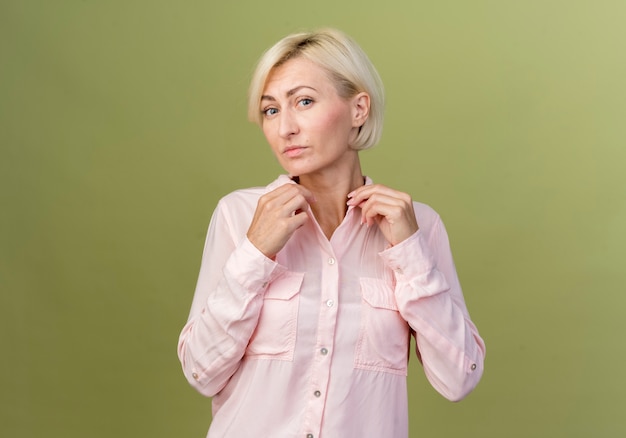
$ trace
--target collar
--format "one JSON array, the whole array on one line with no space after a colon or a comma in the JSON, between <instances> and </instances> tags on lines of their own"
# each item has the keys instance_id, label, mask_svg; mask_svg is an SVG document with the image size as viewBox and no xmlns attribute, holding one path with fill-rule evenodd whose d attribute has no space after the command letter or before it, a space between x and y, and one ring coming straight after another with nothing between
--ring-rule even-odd
<instances>
[{"instance_id":1,"label":"collar","mask_svg":"<svg viewBox=\"0 0 626 438\"><path fill-rule=\"evenodd\" d=\"M267 185L265 189L265 193L270 192L283 185L288 184L297 184L291 176L285 174L281 174L274 181ZM372 185L373 181L370 177L365 175L364 178L365 179L364 184L367 185Z\"/></svg>"}]
</instances>

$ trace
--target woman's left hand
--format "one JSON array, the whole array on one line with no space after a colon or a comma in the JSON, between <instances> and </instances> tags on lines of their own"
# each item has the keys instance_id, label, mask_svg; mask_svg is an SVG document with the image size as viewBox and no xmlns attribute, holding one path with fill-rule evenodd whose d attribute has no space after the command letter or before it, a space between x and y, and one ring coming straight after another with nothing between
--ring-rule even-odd
<instances>
[{"instance_id":1,"label":"woman's left hand","mask_svg":"<svg viewBox=\"0 0 626 438\"><path fill-rule=\"evenodd\" d=\"M365 185L358 188L348 195L348 205L360 207L362 217L361 222L368 225L377 224L385 237L392 245L396 245L414 234L419 228L414 211L411 197L407 194L382 185Z\"/></svg>"}]
</instances>

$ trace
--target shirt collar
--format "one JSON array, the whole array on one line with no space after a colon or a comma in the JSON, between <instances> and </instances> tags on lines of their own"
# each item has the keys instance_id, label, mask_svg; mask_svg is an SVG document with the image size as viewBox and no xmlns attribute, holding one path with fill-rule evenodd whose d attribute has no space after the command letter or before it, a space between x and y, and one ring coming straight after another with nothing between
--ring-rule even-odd
<instances>
[{"instance_id":1,"label":"shirt collar","mask_svg":"<svg viewBox=\"0 0 626 438\"><path fill-rule=\"evenodd\" d=\"M281 186L285 184L297 184L290 176L285 174L282 174L276 179L268 185L266 187L266 193L270 192ZM368 176L364 176L365 180L365 185L369 185L373 184L373 180Z\"/></svg>"}]
</instances>

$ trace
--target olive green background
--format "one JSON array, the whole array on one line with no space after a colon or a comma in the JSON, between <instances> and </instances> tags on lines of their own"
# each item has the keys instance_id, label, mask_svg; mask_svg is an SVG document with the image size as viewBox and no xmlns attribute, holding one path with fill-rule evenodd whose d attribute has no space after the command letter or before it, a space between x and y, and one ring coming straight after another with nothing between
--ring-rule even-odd
<instances>
[{"instance_id":1,"label":"olive green background","mask_svg":"<svg viewBox=\"0 0 626 438\"><path fill-rule=\"evenodd\" d=\"M385 131L380 146L362 154L365 172L379 182L408 192L437 209L447 225L470 312L487 344L486 372L476 391L458 405L445 401L428 385L416 361L412 359L409 380L412 437L626 437L625 251L626 237L626 2L605 0L453 1L180 1L0 0L0 437L202 437L210 421L210 402L186 385L176 355L177 339L191 303L206 228L217 199L233 189L269 183L280 171L258 128L246 121L246 90L252 67L263 50L290 31L323 26L337 26L356 38L377 66L386 85L388 101Z\"/></svg>"}]
</instances>

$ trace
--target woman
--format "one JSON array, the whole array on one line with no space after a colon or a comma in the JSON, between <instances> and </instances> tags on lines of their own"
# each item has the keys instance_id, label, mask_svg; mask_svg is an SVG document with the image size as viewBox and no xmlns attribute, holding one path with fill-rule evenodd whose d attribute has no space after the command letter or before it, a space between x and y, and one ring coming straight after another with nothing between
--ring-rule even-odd
<instances>
[{"instance_id":1,"label":"woman","mask_svg":"<svg viewBox=\"0 0 626 438\"><path fill-rule=\"evenodd\" d=\"M409 195L374 183L362 173L358 152L375 144L381 136L383 112L382 82L369 60L355 42L335 29L289 35L266 52L258 64L250 89L249 117L261 127L273 151L286 173L264 188L241 189L220 200L211 221L189 319L180 336L178 352L187 380L202 394L213 397L213 418L208 437L300 437L305 438L408 437L406 378L411 333L416 338L417 354L433 387L449 400L460 400L474 388L482 375L485 346L468 314L456 274L444 226L435 210L411 200Z\"/></svg>"}]
</instances>

